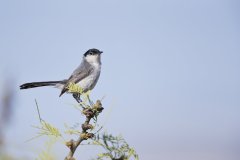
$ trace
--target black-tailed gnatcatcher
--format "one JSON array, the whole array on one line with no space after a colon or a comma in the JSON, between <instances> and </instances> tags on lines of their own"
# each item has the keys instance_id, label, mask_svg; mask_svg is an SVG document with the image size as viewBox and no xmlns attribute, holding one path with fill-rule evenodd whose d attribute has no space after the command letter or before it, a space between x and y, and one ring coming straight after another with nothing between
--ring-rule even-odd
<instances>
[{"instance_id":1,"label":"black-tailed gnatcatcher","mask_svg":"<svg viewBox=\"0 0 240 160\"><path fill-rule=\"evenodd\" d=\"M89 49L83 56L83 58L81 64L74 71L68 79L66 79L59 81L52 81L34 82L22 84L19 89L26 89L38 87L47 86L54 86L57 88L61 89L61 93L60 93L59 97L63 94L69 90L68 85L71 83L78 84L81 88L83 93L93 89L95 86L99 78L101 70L101 55L102 51L92 48L94 49ZM73 96L79 104L81 102L80 95L80 93L72 93Z\"/></svg>"}]
</instances>

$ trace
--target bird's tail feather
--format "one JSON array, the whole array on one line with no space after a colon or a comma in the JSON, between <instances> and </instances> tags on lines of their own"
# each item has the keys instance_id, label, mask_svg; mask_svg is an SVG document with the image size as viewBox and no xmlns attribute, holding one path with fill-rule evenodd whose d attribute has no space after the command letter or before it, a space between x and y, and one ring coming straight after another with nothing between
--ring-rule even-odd
<instances>
[{"instance_id":1,"label":"bird's tail feather","mask_svg":"<svg viewBox=\"0 0 240 160\"><path fill-rule=\"evenodd\" d=\"M38 87L47 86L55 86L57 84L65 84L65 82L63 81L46 81L44 82L34 82L22 84L20 87L20 89L26 89Z\"/></svg>"}]
</instances>

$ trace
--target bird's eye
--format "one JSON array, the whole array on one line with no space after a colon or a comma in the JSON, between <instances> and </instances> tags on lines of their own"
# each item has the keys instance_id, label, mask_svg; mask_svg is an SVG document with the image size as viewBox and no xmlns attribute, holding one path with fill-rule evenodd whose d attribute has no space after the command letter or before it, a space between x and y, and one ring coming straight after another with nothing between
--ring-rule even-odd
<instances>
[{"instance_id":1,"label":"bird's eye","mask_svg":"<svg viewBox=\"0 0 240 160\"><path fill-rule=\"evenodd\" d=\"M93 55L93 52L88 53L91 55Z\"/></svg>"}]
</instances>

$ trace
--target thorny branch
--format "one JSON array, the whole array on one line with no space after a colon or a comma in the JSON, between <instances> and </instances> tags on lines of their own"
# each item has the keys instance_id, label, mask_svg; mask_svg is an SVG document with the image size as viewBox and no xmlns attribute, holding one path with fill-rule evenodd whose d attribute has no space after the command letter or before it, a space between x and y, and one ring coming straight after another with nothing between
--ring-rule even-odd
<instances>
[{"instance_id":1,"label":"thorny branch","mask_svg":"<svg viewBox=\"0 0 240 160\"><path fill-rule=\"evenodd\" d=\"M66 141L66 145L70 150L68 156L64 159L67 160L75 160L75 158L73 156L76 150L81 143L82 141L93 138L94 136L94 134L93 133L89 133L88 130L93 128L93 125L90 124L90 120L95 117L97 117L98 114L101 113L104 108L103 108L100 100L97 100L95 104L94 103L91 107L83 108L82 114L83 113L85 115L86 119L84 123L82 125L82 131L78 139L77 140L73 140L73 139L67 142Z\"/></svg>"}]
</instances>

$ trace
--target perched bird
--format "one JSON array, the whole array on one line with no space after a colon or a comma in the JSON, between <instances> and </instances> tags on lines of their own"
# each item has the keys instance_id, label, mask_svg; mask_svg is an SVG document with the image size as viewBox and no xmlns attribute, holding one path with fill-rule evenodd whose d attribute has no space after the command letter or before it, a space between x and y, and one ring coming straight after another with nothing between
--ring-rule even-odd
<instances>
[{"instance_id":1,"label":"perched bird","mask_svg":"<svg viewBox=\"0 0 240 160\"><path fill-rule=\"evenodd\" d=\"M103 52L97 49L93 48L94 49L89 49L83 56L83 58L81 64L76 68L68 79L66 79L58 81L52 81L34 82L22 84L19 89L26 89L38 87L47 86L53 86L62 90L60 94L59 97L65 93L68 93L69 89L68 85L72 83L74 84L78 84L81 88L83 93L93 89L95 86L99 78L101 70L101 53L103 53ZM73 96L79 104L81 102L80 95L80 93L72 93Z\"/></svg>"}]
</instances>

